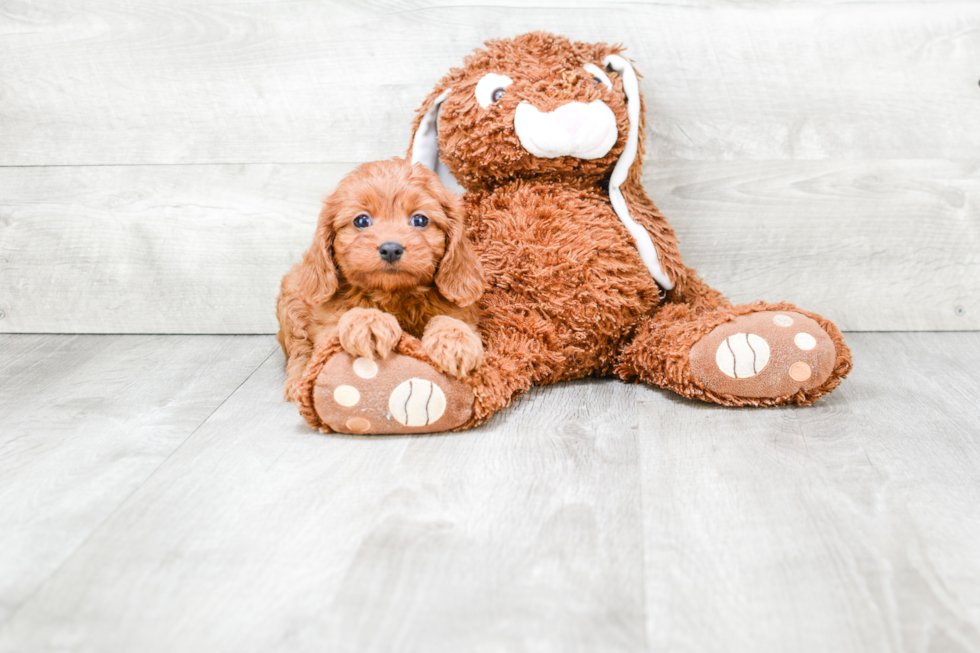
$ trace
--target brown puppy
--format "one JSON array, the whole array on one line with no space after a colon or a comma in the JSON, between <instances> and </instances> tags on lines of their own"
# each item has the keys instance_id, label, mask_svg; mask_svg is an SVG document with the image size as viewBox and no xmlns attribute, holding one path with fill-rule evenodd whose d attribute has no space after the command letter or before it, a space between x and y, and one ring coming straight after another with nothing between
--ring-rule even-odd
<instances>
[{"instance_id":1,"label":"brown puppy","mask_svg":"<svg viewBox=\"0 0 980 653\"><path fill-rule=\"evenodd\" d=\"M436 175L424 167L396 159L363 164L348 175L324 202L313 243L300 262L283 278L277 308L280 330L277 336L287 358L286 400L295 402L303 373L315 348L336 335L344 349L353 356L387 358L404 331L421 339L423 351L444 372L460 378L477 368L483 357L483 346L475 331L479 315L475 303L483 293L483 272L465 236L460 199L445 189Z\"/></svg>"}]
</instances>

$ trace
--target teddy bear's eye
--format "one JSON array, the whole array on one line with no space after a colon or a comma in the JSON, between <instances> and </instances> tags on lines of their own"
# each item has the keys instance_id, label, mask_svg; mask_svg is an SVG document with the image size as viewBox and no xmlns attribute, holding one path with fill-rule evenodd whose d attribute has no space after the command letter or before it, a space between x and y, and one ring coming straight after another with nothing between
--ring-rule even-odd
<instances>
[{"instance_id":1,"label":"teddy bear's eye","mask_svg":"<svg viewBox=\"0 0 980 653\"><path fill-rule=\"evenodd\" d=\"M484 110L491 104L499 100L504 94L506 87L513 83L509 76L492 73L488 73L481 78L476 87L475 94L477 101Z\"/></svg>"},{"instance_id":2,"label":"teddy bear's eye","mask_svg":"<svg viewBox=\"0 0 980 653\"><path fill-rule=\"evenodd\" d=\"M354 226L359 229L365 229L371 225L371 221L370 217L364 214L360 214L353 221Z\"/></svg>"},{"instance_id":3,"label":"teddy bear's eye","mask_svg":"<svg viewBox=\"0 0 980 653\"><path fill-rule=\"evenodd\" d=\"M429 222L428 218L424 215L420 214L415 214L412 218L411 222L413 227L420 228L424 228Z\"/></svg>"},{"instance_id":4,"label":"teddy bear's eye","mask_svg":"<svg viewBox=\"0 0 980 653\"><path fill-rule=\"evenodd\" d=\"M597 66L591 63L587 63L582 67L588 72L592 74L597 86L600 83L604 84L608 90L612 90L612 84L608 76Z\"/></svg>"}]
</instances>

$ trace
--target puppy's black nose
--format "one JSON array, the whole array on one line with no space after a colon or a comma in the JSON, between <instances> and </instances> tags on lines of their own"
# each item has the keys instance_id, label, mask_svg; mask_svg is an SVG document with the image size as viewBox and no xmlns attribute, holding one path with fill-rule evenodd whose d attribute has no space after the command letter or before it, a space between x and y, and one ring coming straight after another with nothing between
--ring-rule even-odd
<instances>
[{"instance_id":1,"label":"puppy's black nose","mask_svg":"<svg viewBox=\"0 0 980 653\"><path fill-rule=\"evenodd\" d=\"M381 257L383 259L389 263L393 263L400 259L404 252L404 248L401 244L394 242L386 242L379 246L378 250Z\"/></svg>"}]
</instances>

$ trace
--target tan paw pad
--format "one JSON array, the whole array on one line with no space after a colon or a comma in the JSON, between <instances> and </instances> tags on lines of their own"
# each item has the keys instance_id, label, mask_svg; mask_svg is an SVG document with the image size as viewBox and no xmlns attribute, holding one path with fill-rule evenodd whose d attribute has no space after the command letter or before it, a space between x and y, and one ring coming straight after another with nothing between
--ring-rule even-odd
<instances>
[{"instance_id":1,"label":"tan paw pad","mask_svg":"<svg viewBox=\"0 0 980 653\"><path fill-rule=\"evenodd\" d=\"M347 428L353 433L365 433L369 431L371 427L370 421L362 417L353 417L348 419L346 423Z\"/></svg>"},{"instance_id":2,"label":"tan paw pad","mask_svg":"<svg viewBox=\"0 0 980 653\"><path fill-rule=\"evenodd\" d=\"M424 426L435 422L444 414L446 407L446 399L445 395L439 386L429 381L422 379L413 378L401 383L391 394L388 404L391 415L401 424L409 427Z\"/></svg>"},{"instance_id":3,"label":"tan paw pad","mask_svg":"<svg viewBox=\"0 0 980 653\"><path fill-rule=\"evenodd\" d=\"M794 342L797 347L802 350L812 350L816 345L816 339L808 333L804 332L799 332L794 338Z\"/></svg>"},{"instance_id":4,"label":"tan paw pad","mask_svg":"<svg viewBox=\"0 0 980 653\"><path fill-rule=\"evenodd\" d=\"M726 338L719 346L716 353L716 363L721 371L729 377L737 379L748 378L754 376L763 370L768 362L770 354L770 350L767 341L754 334L737 333Z\"/></svg>"},{"instance_id":5,"label":"tan paw pad","mask_svg":"<svg viewBox=\"0 0 980 653\"><path fill-rule=\"evenodd\" d=\"M353 406L357 404L360 398L360 394L357 389L349 385L340 385L333 391L333 397L337 404L347 407Z\"/></svg>"},{"instance_id":6,"label":"tan paw pad","mask_svg":"<svg viewBox=\"0 0 980 653\"><path fill-rule=\"evenodd\" d=\"M797 382L804 382L810 378L812 374L811 368L805 362L797 362L790 366L788 373L790 377Z\"/></svg>"},{"instance_id":7,"label":"tan paw pad","mask_svg":"<svg viewBox=\"0 0 980 653\"><path fill-rule=\"evenodd\" d=\"M383 360L373 360L340 352L326 362L317 378L314 388L314 407L321 420L333 431L354 434L390 434L447 431L462 425L471 417L474 397L471 389L463 382L443 374L430 365L409 356L395 354Z\"/></svg>"},{"instance_id":8,"label":"tan paw pad","mask_svg":"<svg viewBox=\"0 0 980 653\"><path fill-rule=\"evenodd\" d=\"M813 319L796 312L759 311L741 316L718 326L694 345L690 351L689 360L692 376L703 388L722 395L749 398L778 398L792 396L800 391L816 388L831 375L836 359L836 350L830 337Z\"/></svg>"},{"instance_id":9,"label":"tan paw pad","mask_svg":"<svg viewBox=\"0 0 980 653\"><path fill-rule=\"evenodd\" d=\"M359 357L353 362L352 367L353 371L361 378L366 379L374 378L378 372L378 365L374 360L364 357Z\"/></svg>"}]
</instances>

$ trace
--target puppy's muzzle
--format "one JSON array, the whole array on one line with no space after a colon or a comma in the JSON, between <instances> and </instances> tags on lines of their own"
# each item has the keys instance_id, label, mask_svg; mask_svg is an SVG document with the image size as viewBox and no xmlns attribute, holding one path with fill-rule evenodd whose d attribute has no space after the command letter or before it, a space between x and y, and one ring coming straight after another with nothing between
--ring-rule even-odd
<instances>
[{"instance_id":1,"label":"puppy's muzzle","mask_svg":"<svg viewBox=\"0 0 980 653\"><path fill-rule=\"evenodd\" d=\"M400 259L404 253L404 248L401 244L390 241L379 245L378 252L382 259L389 263L394 263Z\"/></svg>"}]
</instances>

